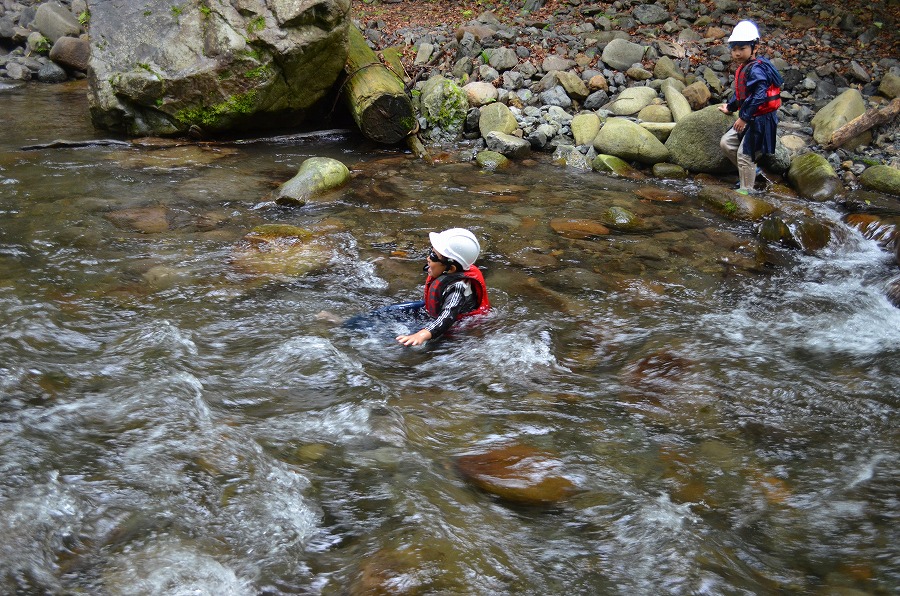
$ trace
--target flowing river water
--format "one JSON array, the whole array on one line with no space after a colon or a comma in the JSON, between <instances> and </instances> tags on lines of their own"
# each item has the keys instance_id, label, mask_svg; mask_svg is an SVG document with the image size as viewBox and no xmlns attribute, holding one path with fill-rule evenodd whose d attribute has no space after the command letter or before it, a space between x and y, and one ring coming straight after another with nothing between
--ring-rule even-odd
<instances>
[{"instance_id":1,"label":"flowing river water","mask_svg":"<svg viewBox=\"0 0 900 596\"><path fill-rule=\"evenodd\" d=\"M65 147L23 151L25 145L106 137L89 126L84 85L0 88L0 573L2 593L165 594L891 594L900 587L900 311L884 299L884 286L897 272L889 254L844 225L827 204L809 206L834 225L831 243L813 256L784 250L760 263L751 224L729 221L704 208L690 182L659 186L672 200L647 200L653 184L564 169L542 156L493 175L459 159L439 159L435 166L348 135L213 147ZM331 320L419 297L428 231L467 226L483 239L483 266L495 308L489 317L418 349L394 343L394 326L349 331ZM576 487L574 494L550 507L510 505L466 483L456 464L458 457L512 444L555 454L560 473ZM247 232L269 222L312 229L326 259L306 273L239 267ZM304 207L275 207L266 196L309 156L332 156L349 165L355 177L340 193ZM547 223L554 218L596 219L609 206L625 207L640 217L640 229L578 239L559 234Z\"/></svg>"}]
</instances>

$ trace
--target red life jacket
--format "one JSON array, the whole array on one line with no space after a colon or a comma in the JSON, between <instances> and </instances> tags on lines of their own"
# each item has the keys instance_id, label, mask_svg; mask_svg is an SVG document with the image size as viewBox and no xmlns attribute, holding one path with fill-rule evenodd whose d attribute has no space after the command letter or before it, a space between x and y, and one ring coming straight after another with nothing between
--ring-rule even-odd
<instances>
[{"instance_id":1,"label":"red life jacket","mask_svg":"<svg viewBox=\"0 0 900 596\"><path fill-rule=\"evenodd\" d=\"M735 79L735 98L739 109L748 96L747 83L746 78L751 66L759 63L759 58L754 58L739 66L736 72ZM773 112L781 106L780 87L771 83L766 92L766 100L761 103L751 116L757 116Z\"/></svg>"},{"instance_id":2,"label":"red life jacket","mask_svg":"<svg viewBox=\"0 0 900 596\"><path fill-rule=\"evenodd\" d=\"M487 290L483 275L477 267L472 264L467 271L441 275L436 278L428 276L426 280L424 293L425 309L432 317L438 317L443 300L443 291L445 287L463 278L471 280L471 284L479 305L473 310L459 315L458 319L473 315L486 313L490 308Z\"/></svg>"}]
</instances>

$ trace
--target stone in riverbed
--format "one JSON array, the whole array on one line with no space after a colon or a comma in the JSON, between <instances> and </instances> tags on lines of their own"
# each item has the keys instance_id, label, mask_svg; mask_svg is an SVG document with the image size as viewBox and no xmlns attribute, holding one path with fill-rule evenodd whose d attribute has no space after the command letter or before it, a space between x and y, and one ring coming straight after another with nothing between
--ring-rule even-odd
<instances>
[{"instance_id":1,"label":"stone in riverbed","mask_svg":"<svg viewBox=\"0 0 900 596\"><path fill-rule=\"evenodd\" d=\"M607 227L598 221L584 219L566 218L555 218L550 221L551 228L559 235L567 238L578 239L584 239L596 236L608 235L610 231Z\"/></svg>"},{"instance_id":2,"label":"stone in riverbed","mask_svg":"<svg viewBox=\"0 0 900 596\"><path fill-rule=\"evenodd\" d=\"M843 189L840 180L832 167L824 157L816 153L811 152L796 157L792 160L787 176L792 185L802 197L816 201L826 201L835 198Z\"/></svg>"},{"instance_id":3,"label":"stone in riverbed","mask_svg":"<svg viewBox=\"0 0 900 596\"><path fill-rule=\"evenodd\" d=\"M676 117L676 125L665 144L671 154L672 161L690 171L718 174L734 171L734 167L722 151L719 143L722 135L733 125L734 118L724 114L715 106L710 106L699 111L690 113L679 119L673 110Z\"/></svg>"},{"instance_id":4,"label":"stone in riverbed","mask_svg":"<svg viewBox=\"0 0 900 596\"><path fill-rule=\"evenodd\" d=\"M315 239L310 231L295 226L275 224L266 224L255 228L243 238L241 242L232 249L231 258L232 265L239 271L250 275L287 277L295 277L326 268L331 261L333 254L329 247Z\"/></svg>"},{"instance_id":5,"label":"stone in riverbed","mask_svg":"<svg viewBox=\"0 0 900 596\"><path fill-rule=\"evenodd\" d=\"M160 233L169 230L169 216L168 211L164 206L158 205L157 206L143 207L119 210L108 213L104 216L118 228L146 234Z\"/></svg>"},{"instance_id":6,"label":"stone in riverbed","mask_svg":"<svg viewBox=\"0 0 900 596\"><path fill-rule=\"evenodd\" d=\"M645 178L643 173L633 168L627 163L620 158L613 155L602 154L597 156L591 161L591 166L594 171L611 174L622 177L637 180Z\"/></svg>"},{"instance_id":7,"label":"stone in riverbed","mask_svg":"<svg viewBox=\"0 0 900 596\"><path fill-rule=\"evenodd\" d=\"M518 124L511 110L504 103L493 103L481 108L478 125L481 136L486 138L489 133L495 131L507 134L511 134L518 129Z\"/></svg>"},{"instance_id":8,"label":"stone in riverbed","mask_svg":"<svg viewBox=\"0 0 900 596\"><path fill-rule=\"evenodd\" d=\"M274 194L274 199L278 204L295 205L304 205L308 200L322 195L329 191L340 188L350 179L349 169L341 162L332 158L314 157L305 160L301 165L296 175L277 189Z\"/></svg>"},{"instance_id":9,"label":"stone in riverbed","mask_svg":"<svg viewBox=\"0 0 900 596\"><path fill-rule=\"evenodd\" d=\"M776 207L763 200L752 196L743 195L723 186L711 185L702 188L698 197L706 204L712 207L721 214L729 218L748 221L757 221L774 212Z\"/></svg>"},{"instance_id":10,"label":"stone in riverbed","mask_svg":"<svg viewBox=\"0 0 900 596\"><path fill-rule=\"evenodd\" d=\"M837 129L851 121L865 112L865 102L859 90L849 89L832 100L813 117L811 124L814 130L813 137L816 142L823 145L830 141L831 136ZM872 137L870 131L866 131L844 143L841 147L850 150L869 143Z\"/></svg>"},{"instance_id":11,"label":"stone in riverbed","mask_svg":"<svg viewBox=\"0 0 900 596\"><path fill-rule=\"evenodd\" d=\"M895 168L885 165L876 165L867 168L860 177L860 183L865 187L880 192L900 197L900 169Z\"/></svg>"},{"instance_id":12,"label":"stone in riverbed","mask_svg":"<svg viewBox=\"0 0 900 596\"><path fill-rule=\"evenodd\" d=\"M556 504L572 495L576 488L573 482L561 474L562 462L554 455L523 444L514 444L485 452L458 457L457 468L466 480L475 486L506 501L524 505L535 505L544 506Z\"/></svg>"}]
</instances>

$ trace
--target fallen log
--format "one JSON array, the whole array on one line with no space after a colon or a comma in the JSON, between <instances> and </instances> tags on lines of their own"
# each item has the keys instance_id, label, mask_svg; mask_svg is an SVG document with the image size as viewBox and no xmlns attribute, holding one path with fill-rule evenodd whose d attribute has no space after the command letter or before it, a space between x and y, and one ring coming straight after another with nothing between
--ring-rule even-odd
<instances>
[{"instance_id":1,"label":"fallen log","mask_svg":"<svg viewBox=\"0 0 900 596\"><path fill-rule=\"evenodd\" d=\"M881 109L873 108L840 127L833 132L829 141L825 144L825 148L831 150L839 147L851 139L868 130L876 126L882 125L887 123L894 119L900 112L900 98L895 98L886 106Z\"/></svg>"},{"instance_id":2,"label":"fallen log","mask_svg":"<svg viewBox=\"0 0 900 596\"><path fill-rule=\"evenodd\" d=\"M411 101L405 90L403 83L394 73L380 62L374 52L369 48L363 35L356 26L350 25L348 39L349 52L345 68L348 77L343 86L344 96L352 115L360 130L366 137L377 142L391 144L401 142L417 130L417 122Z\"/></svg>"},{"instance_id":3,"label":"fallen log","mask_svg":"<svg viewBox=\"0 0 900 596\"><path fill-rule=\"evenodd\" d=\"M96 139L80 141L75 141L60 139L47 143L20 147L21 151L29 151L56 148L80 148L105 146L130 147L132 143L125 141L106 139Z\"/></svg>"}]
</instances>

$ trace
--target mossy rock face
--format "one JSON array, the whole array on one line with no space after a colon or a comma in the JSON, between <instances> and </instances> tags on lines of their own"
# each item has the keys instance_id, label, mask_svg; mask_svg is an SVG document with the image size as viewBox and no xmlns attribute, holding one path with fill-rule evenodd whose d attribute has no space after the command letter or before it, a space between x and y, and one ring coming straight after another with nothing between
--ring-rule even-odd
<instances>
[{"instance_id":1,"label":"mossy rock face","mask_svg":"<svg viewBox=\"0 0 900 596\"><path fill-rule=\"evenodd\" d=\"M817 153L807 153L794 158L788 171L788 179L801 197L816 201L824 201L833 199L844 190L835 171L826 159Z\"/></svg>"},{"instance_id":2,"label":"mossy rock face","mask_svg":"<svg viewBox=\"0 0 900 596\"><path fill-rule=\"evenodd\" d=\"M866 188L895 196L900 197L900 170L886 165L875 165L866 169L860 177L860 183Z\"/></svg>"},{"instance_id":3,"label":"mossy rock face","mask_svg":"<svg viewBox=\"0 0 900 596\"><path fill-rule=\"evenodd\" d=\"M297 205L302 205L312 198L320 196L329 191L340 188L350 180L350 170L341 162L332 158L318 157L305 159L294 177L282 185L275 193L275 201L280 204Z\"/></svg>"},{"instance_id":4,"label":"mossy rock face","mask_svg":"<svg viewBox=\"0 0 900 596\"><path fill-rule=\"evenodd\" d=\"M509 167L510 162L508 158L498 152L487 150L485 150L478 153L476 157L476 163L482 168L486 170L492 171Z\"/></svg>"},{"instance_id":5,"label":"mossy rock face","mask_svg":"<svg viewBox=\"0 0 900 596\"><path fill-rule=\"evenodd\" d=\"M283 128L296 125L317 113L315 107L332 89L347 61L350 20L349 2L345 0L324 0L310 2L241 3L241 11L229 2L171 2L167 0L143 0L130 2L92 1L90 8L90 82L88 93L92 120L96 126L142 136L182 134L198 128L207 133Z\"/></svg>"}]
</instances>

